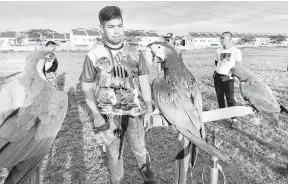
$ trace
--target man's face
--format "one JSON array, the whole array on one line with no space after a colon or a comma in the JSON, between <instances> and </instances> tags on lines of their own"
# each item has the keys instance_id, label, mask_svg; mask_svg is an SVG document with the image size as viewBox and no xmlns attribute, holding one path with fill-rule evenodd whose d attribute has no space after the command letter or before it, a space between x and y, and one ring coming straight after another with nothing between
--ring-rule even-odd
<instances>
[{"instance_id":1,"label":"man's face","mask_svg":"<svg viewBox=\"0 0 289 184\"><path fill-rule=\"evenodd\" d=\"M56 45L52 44L54 45L50 44L52 45L48 45L46 48L46 50L50 51L54 51L56 49Z\"/></svg>"},{"instance_id":2,"label":"man's face","mask_svg":"<svg viewBox=\"0 0 289 184\"><path fill-rule=\"evenodd\" d=\"M123 20L120 18L118 19L113 19L109 21L106 21L103 26L102 24L101 27L100 25L102 33L107 41L112 44L116 45L120 43L122 40L124 36Z\"/></svg>"},{"instance_id":3,"label":"man's face","mask_svg":"<svg viewBox=\"0 0 289 184\"><path fill-rule=\"evenodd\" d=\"M221 44L223 45L227 45L231 43L231 36L228 34L223 34L221 37Z\"/></svg>"}]
</instances>

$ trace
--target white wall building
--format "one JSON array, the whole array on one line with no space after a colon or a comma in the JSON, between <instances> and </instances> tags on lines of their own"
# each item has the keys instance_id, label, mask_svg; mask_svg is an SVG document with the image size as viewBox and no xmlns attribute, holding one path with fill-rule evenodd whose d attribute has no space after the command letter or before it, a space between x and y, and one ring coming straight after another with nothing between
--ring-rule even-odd
<instances>
[{"instance_id":1,"label":"white wall building","mask_svg":"<svg viewBox=\"0 0 289 184\"><path fill-rule=\"evenodd\" d=\"M188 35L184 36L184 38L185 46L183 46L187 49L193 49L200 45L199 43L203 42L201 41L203 37L200 35L199 34L190 32Z\"/></svg>"},{"instance_id":2,"label":"white wall building","mask_svg":"<svg viewBox=\"0 0 289 184\"><path fill-rule=\"evenodd\" d=\"M61 34L57 34L53 35L53 37L54 38L50 39L54 41L61 46L66 46L70 45L70 35L67 33L63 33Z\"/></svg>"},{"instance_id":3,"label":"white wall building","mask_svg":"<svg viewBox=\"0 0 289 184\"><path fill-rule=\"evenodd\" d=\"M152 32L145 32L147 36L148 34L148 42L150 43L160 41L164 40L161 38L163 37L159 37L161 36L156 33L151 31Z\"/></svg>"},{"instance_id":4,"label":"white wall building","mask_svg":"<svg viewBox=\"0 0 289 184\"><path fill-rule=\"evenodd\" d=\"M97 29L91 29L79 28L77 29L71 29L70 34L70 41L73 46L94 46L94 44L98 41L96 40L103 38Z\"/></svg>"},{"instance_id":5,"label":"white wall building","mask_svg":"<svg viewBox=\"0 0 289 184\"><path fill-rule=\"evenodd\" d=\"M16 32L12 31L7 31L5 32L1 32L0 35L0 46L8 46L17 45L17 41Z\"/></svg>"},{"instance_id":6,"label":"white wall building","mask_svg":"<svg viewBox=\"0 0 289 184\"><path fill-rule=\"evenodd\" d=\"M140 41L138 43L140 47L145 47L150 43L157 41L161 41L164 39L161 37L154 31L136 30L128 30L124 32L127 37L127 33L132 31L136 32L140 33L139 34L138 38L140 38Z\"/></svg>"},{"instance_id":7,"label":"white wall building","mask_svg":"<svg viewBox=\"0 0 289 184\"><path fill-rule=\"evenodd\" d=\"M188 50L198 48L212 47L221 46L221 40L220 38L222 33L211 32L189 32L189 34L183 37L183 41L185 42L185 46L183 46L183 49L187 49ZM232 39L234 44L236 44L244 37L255 40L254 43L248 45L253 45L257 46L268 45L270 42L270 35L268 34L264 34L244 33L232 33L233 35ZM287 42L287 41L283 42L286 46Z\"/></svg>"},{"instance_id":8,"label":"white wall building","mask_svg":"<svg viewBox=\"0 0 289 184\"><path fill-rule=\"evenodd\" d=\"M218 35L211 33L198 33L190 32L189 34L183 37L184 43L185 41L185 46L182 46L186 49L202 48L218 46L220 45L220 35Z\"/></svg>"},{"instance_id":9,"label":"white wall building","mask_svg":"<svg viewBox=\"0 0 289 184\"><path fill-rule=\"evenodd\" d=\"M255 38L255 43L257 46L268 45L269 41L270 41L270 37L268 35L260 34L254 34Z\"/></svg>"}]
</instances>

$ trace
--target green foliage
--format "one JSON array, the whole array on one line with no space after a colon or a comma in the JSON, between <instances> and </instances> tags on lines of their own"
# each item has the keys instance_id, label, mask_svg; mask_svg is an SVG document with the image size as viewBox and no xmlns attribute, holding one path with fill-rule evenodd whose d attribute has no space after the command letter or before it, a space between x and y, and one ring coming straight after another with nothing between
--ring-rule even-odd
<instances>
[{"instance_id":1,"label":"green foliage","mask_svg":"<svg viewBox=\"0 0 289 184\"><path fill-rule=\"evenodd\" d=\"M238 41L236 44L238 45L245 44L254 44L255 40L256 41L255 37L249 36L245 35L247 36L244 36L239 40Z\"/></svg>"},{"instance_id":2,"label":"green foliage","mask_svg":"<svg viewBox=\"0 0 289 184\"><path fill-rule=\"evenodd\" d=\"M24 32L35 41L40 42L44 39L51 38L52 38L54 34L57 34L57 32L49 29L31 29Z\"/></svg>"},{"instance_id":3,"label":"green foliage","mask_svg":"<svg viewBox=\"0 0 289 184\"><path fill-rule=\"evenodd\" d=\"M285 41L286 41L287 37L287 36L279 34L280 35L274 35L270 36L270 43L277 44L279 44Z\"/></svg>"}]
</instances>

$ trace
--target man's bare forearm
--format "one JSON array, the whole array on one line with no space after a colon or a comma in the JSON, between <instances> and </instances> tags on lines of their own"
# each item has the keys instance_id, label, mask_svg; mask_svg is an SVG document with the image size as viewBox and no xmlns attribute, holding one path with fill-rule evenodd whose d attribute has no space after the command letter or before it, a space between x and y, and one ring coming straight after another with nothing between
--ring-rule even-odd
<instances>
[{"instance_id":1,"label":"man's bare forearm","mask_svg":"<svg viewBox=\"0 0 289 184\"><path fill-rule=\"evenodd\" d=\"M142 94L142 95L148 109L148 111L152 111L152 102L151 93L151 89L149 81L148 75L142 75L140 76L139 77L140 86Z\"/></svg>"},{"instance_id":2,"label":"man's bare forearm","mask_svg":"<svg viewBox=\"0 0 289 184\"><path fill-rule=\"evenodd\" d=\"M84 94L85 98L85 100L91 111L93 116L94 117L100 114L100 113L95 102L94 95L94 90L93 85L95 84L91 83L82 82L81 84L82 86L82 90Z\"/></svg>"}]
</instances>

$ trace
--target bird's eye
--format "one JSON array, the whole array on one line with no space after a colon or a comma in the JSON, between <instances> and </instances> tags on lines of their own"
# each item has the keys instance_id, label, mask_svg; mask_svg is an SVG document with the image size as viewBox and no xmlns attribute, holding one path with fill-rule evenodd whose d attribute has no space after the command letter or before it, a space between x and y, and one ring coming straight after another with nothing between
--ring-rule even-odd
<instances>
[{"instance_id":1,"label":"bird's eye","mask_svg":"<svg viewBox=\"0 0 289 184\"><path fill-rule=\"evenodd\" d=\"M160 46L157 47L160 48Z\"/></svg>"}]
</instances>

